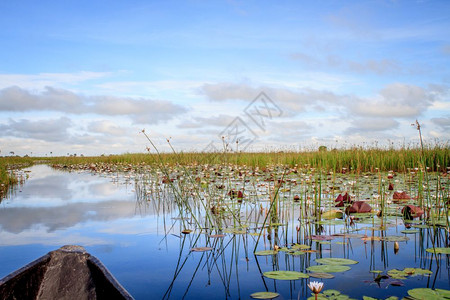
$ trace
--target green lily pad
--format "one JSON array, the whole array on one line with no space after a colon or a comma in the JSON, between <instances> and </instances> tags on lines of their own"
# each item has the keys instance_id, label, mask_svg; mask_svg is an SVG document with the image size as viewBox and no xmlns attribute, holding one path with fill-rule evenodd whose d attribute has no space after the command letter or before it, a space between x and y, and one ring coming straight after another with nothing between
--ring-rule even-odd
<instances>
[{"instance_id":1,"label":"green lily pad","mask_svg":"<svg viewBox=\"0 0 450 300\"><path fill-rule=\"evenodd\" d=\"M294 271L267 271L269 272L264 272L263 275L268 278L279 280L297 280L303 278L309 278L309 275L300 272Z\"/></svg>"},{"instance_id":2,"label":"green lily pad","mask_svg":"<svg viewBox=\"0 0 450 300\"><path fill-rule=\"evenodd\" d=\"M315 222L316 224L321 225L339 225L344 224L344 221L340 219L332 219L330 220L322 220Z\"/></svg>"},{"instance_id":3,"label":"green lily pad","mask_svg":"<svg viewBox=\"0 0 450 300\"><path fill-rule=\"evenodd\" d=\"M301 251L297 251L293 252L287 252L288 255L292 255L297 256L306 254L305 252Z\"/></svg>"},{"instance_id":4,"label":"green lily pad","mask_svg":"<svg viewBox=\"0 0 450 300\"><path fill-rule=\"evenodd\" d=\"M327 211L323 213L322 213L321 217L326 220L337 219L342 219L343 217L343 212L340 210L336 209L332 209L332 210Z\"/></svg>"},{"instance_id":5,"label":"green lily pad","mask_svg":"<svg viewBox=\"0 0 450 300\"><path fill-rule=\"evenodd\" d=\"M337 290L331 289L329 289L322 292L322 293L327 296L337 296L341 294L341 292Z\"/></svg>"},{"instance_id":6,"label":"green lily pad","mask_svg":"<svg viewBox=\"0 0 450 300\"><path fill-rule=\"evenodd\" d=\"M330 300L327 297L321 294L318 294L316 299L315 296L311 296L306 299L308 300L316 300L314 299L321 300Z\"/></svg>"},{"instance_id":7,"label":"green lily pad","mask_svg":"<svg viewBox=\"0 0 450 300\"><path fill-rule=\"evenodd\" d=\"M347 266L343 265L332 265L322 264L324 265L321 265L311 266L306 269L311 272L324 272L329 273L344 272L350 270L351 268Z\"/></svg>"},{"instance_id":8,"label":"green lily pad","mask_svg":"<svg viewBox=\"0 0 450 300\"><path fill-rule=\"evenodd\" d=\"M439 289L435 289L436 293L437 291L438 293L446 298L449 298L450 300L450 290Z\"/></svg>"},{"instance_id":9,"label":"green lily pad","mask_svg":"<svg viewBox=\"0 0 450 300\"><path fill-rule=\"evenodd\" d=\"M446 298L443 294L449 292L450 291L443 290L443 292L437 290L433 290L429 288L416 288L408 291L408 295L414 298L415 299L422 300L440 300Z\"/></svg>"},{"instance_id":10,"label":"green lily pad","mask_svg":"<svg viewBox=\"0 0 450 300\"><path fill-rule=\"evenodd\" d=\"M335 244L342 245L346 245L349 243L347 242L337 242Z\"/></svg>"},{"instance_id":11,"label":"green lily pad","mask_svg":"<svg viewBox=\"0 0 450 300\"><path fill-rule=\"evenodd\" d=\"M349 265L356 264L359 262L354 260L343 258L319 258L314 260L316 261L316 262L321 264L334 265Z\"/></svg>"},{"instance_id":12,"label":"green lily pad","mask_svg":"<svg viewBox=\"0 0 450 300\"><path fill-rule=\"evenodd\" d=\"M279 252L275 250L261 250L263 251L258 251L254 253L254 255L261 256L275 255Z\"/></svg>"},{"instance_id":13,"label":"green lily pad","mask_svg":"<svg viewBox=\"0 0 450 300\"><path fill-rule=\"evenodd\" d=\"M408 237L404 236L387 236L380 239L387 242L395 242L408 241L409 239Z\"/></svg>"},{"instance_id":14,"label":"green lily pad","mask_svg":"<svg viewBox=\"0 0 450 300\"><path fill-rule=\"evenodd\" d=\"M412 226L416 228L427 229L431 227L428 225L421 224L417 225L414 225Z\"/></svg>"},{"instance_id":15,"label":"green lily pad","mask_svg":"<svg viewBox=\"0 0 450 300\"><path fill-rule=\"evenodd\" d=\"M306 249L310 249L310 246L302 244L295 244L290 248L295 249L302 249L302 250Z\"/></svg>"},{"instance_id":16,"label":"green lily pad","mask_svg":"<svg viewBox=\"0 0 450 300\"><path fill-rule=\"evenodd\" d=\"M413 234L418 233L421 231L417 230L402 230L401 233L408 234Z\"/></svg>"},{"instance_id":17,"label":"green lily pad","mask_svg":"<svg viewBox=\"0 0 450 300\"><path fill-rule=\"evenodd\" d=\"M427 248L426 251L430 253L445 254L449 255L450 253L450 246L449 248L445 248L445 247L440 248L436 247L438 248Z\"/></svg>"},{"instance_id":18,"label":"green lily pad","mask_svg":"<svg viewBox=\"0 0 450 300\"><path fill-rule=\"evenodd\" d=\"M315 278L327 279L331 279L335 277L335 276L329 273L321 272L317 272L313 273L309 273L309 276Z\"/></svg>"},{"instance_id":19,"label":"green lily pad","mask_svg":"<svg viewBox=\"0 0 450 300\"><path fill-rule=\"evenodd\" d=\"M255 299L271 299L275 298L279 296L279 294L274 292L255 292L257 293L253 293L249 296Z\"/></svg>"}]
</instances>

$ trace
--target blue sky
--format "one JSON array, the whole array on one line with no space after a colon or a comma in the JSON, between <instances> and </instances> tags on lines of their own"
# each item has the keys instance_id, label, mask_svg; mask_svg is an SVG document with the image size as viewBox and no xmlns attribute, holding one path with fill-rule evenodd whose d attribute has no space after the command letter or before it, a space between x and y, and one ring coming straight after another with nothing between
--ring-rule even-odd
<instances>
[{"instance_id":1,"label":"blue sky","mask_svg":"<svg viewBox=\"0 0 450 300\"><path fill-rule=\"evenodd\" d=\"M0 1L0 155L8 155L11 151L20 155L55 155L78 154L91 155L145 151L148 143L140 132L144 127L161 151L168 151L167 138L176 149L202 151L208 144L222 149L222 137L233 148L237 138L246 150L310 149L323 145L338 147L385 145L392 143L397 146L417 144L418 135L412 124L418 118L427 142L447 143L450 137L450 13L450 1L379 1L168 1ZM265 102L273 109L264 113L264 127L258 126L252 116ZM271 100L261 100L261 91Z\"/></svg>"}]
</instances>

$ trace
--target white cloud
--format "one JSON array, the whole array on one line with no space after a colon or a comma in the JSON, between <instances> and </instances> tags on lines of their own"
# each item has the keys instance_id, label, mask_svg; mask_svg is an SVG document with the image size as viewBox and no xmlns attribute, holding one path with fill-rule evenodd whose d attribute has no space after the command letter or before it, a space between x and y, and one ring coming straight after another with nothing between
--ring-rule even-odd
<instances>
[{"instance_id":1,"label":"white cloud","mask_svg":"<svg viewBox=\"0 0 450 300\"><path fill-rule=\"evenodd\" d=\"M66 117L60 117L62 118L54 119L37 120L31 121L26 119L22 119L18 121L11 119L5 124L0 124L0 136L11 136L15 137L36 139L46 141L65 141L69 139L68 129L72 123L70 119Z\"/></svg>"},{"instance_id":2,"label":"white cloud","mask_svg":"<svg viewBox=\"0 0 450 300\"><path fill-rule=\"evenodd\" d=\"M344 131L348 134L351 134L369 132L376 132L396 129L399 125L399 122L393 119L383 118L359 118L351 121L351 126Z\"/></svg>"},{"instance_id":3,"label":"white cloud","mask_svg":"<svg viewBox=\"0 0 450 300\"><path fill-rule=\"evenodd\" d=\"M424 113L433 103L437 99L443 95L444 91L439 87L430 86L427 90L418 86L397 83L389 85L380 91L378 97L374 99L360 99L359 103L356 104L349 107L351 113L358 116L379 117L415 118Z\"/></svg>"},{"instance_id":4,"label":"white cloud","mask_svg":"<svg viewBox=\"0 0 450 300\"><path fill-rule=\"evenodd\" d=\"M212 126L216 126L225 127L231 123L236 117L236 116L222 114L219 115L210 117L194 117L190 120L185 121L176 126L179 128L199 128Z\"/></svg>"},{"instance_id":5,"label":"white cloud","mask_svg":"<svg viewBox=\"0 0 450 300\"><path fill-rule=\"evenodd\" d=\"M111 136L121 136L125 135L130 132L129 128L127 128L120 126L116 125L116 123L108 120L102 120L100 121L94 121L89 123L87 127L87 130L92 133L99 133Z\"/></svg>"},{"instance_id":6,"label":"white cloud","mask_svg":"<svg viewBox=\"0 0 450 300\"><path fill-rule=\"evenodd\" d=\"M446 116L448 117L444 117L432 118L431 121L435 124L439 126L443 129L446 130L450 130L450 116Z\"/></svg>"},{"instance_id":7,"label":"white cloud","mask_svg":"<svg viewBox=\"0 0 450 300\"><path fill-rule=\"evenodd\" d=\"M0 90L0 111L55 111L74 114L85 114L90 113L102 115L119 116L128 116L134 123L149 124L154 124L168 120L179 114L185 113L188 110L184 107L166 100L156 100L144 98L115 97L107 96L87 96L76 94L68 90L46 87L41 93L32 93L19 87L10 87Z\"/></svg>"}]
</instances>

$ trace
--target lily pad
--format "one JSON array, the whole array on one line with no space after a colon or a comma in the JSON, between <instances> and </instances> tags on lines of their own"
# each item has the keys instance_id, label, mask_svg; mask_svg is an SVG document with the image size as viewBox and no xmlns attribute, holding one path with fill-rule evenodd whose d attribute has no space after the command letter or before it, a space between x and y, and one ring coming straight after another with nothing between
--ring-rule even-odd
<instances>
[{"instance_id":1,"label":"lily pad","mask_svg":"<svg viewBox=\"0 0 450 300\"><path fill-rule=\"evenodd\" d=\"M335 277L335 276L329 273L321 272L317 272L313 273L309 273L310 277L316 278L327 279L331 279Z\"/></svg>"},{"instance_id":2,"label":"lily pad","mask_svg":"<svg viewBox=\"0 0 450 300\"><path fill-rule=\"evenodd\" d=\"M287 252L288 255L292 255L297 256L306 254L306 252L302 251L297 251L293 252Z\"/></svg>"},{"instance_id":3,"label":"lily pad","mask_svg":"<svg viewBox=\"0 0 450 300\"><path fill-rule=\"evenodd\" d=\"M290 248L295 249L310 249L310 246L309 245L299 244L295 244Z\"/></svg>"},{"instance_id":4,"label":"lily pad","mask_svg":"<svg viewBox=\"0 0 450 300\"><path fill-rule=\"evenodd\" d=\"M409 239L408 237L404 236L385 236L387 237L382 237L381 240L388 242L395 242L408 241Z\"/></svg>"},{"instance_id":5,"label":"lily pad","mask_svg":"<svg viewBox=\"0 0 450 300\"><path fill-rule=\"evenodd\" d=\"M444 247L440 248L436 247L438 248L427 248L426 251L430 253L445 254L449 255L450 253L450 247L446 248Z\"/></svg>"},{"instance_id":6,"label":"lily pad","mask_svg":"<svg viewBox=\"0 0 450 300\"><path fill-rule=\"evenodd\" d=\"M354 260L343 258L319 258L314 260L316 261L316 262L321 264L334 265L349 265L356 264L359 262Z\"/></svg>"},{"instance_id":7,"label":"lily pad","mask_svg":"<svg viewBox=\"0 0 450 300\"><path fill-rule=\"evenodd\" d=\"M213 250L213 248L209 247L198 247L194 248L191 248L190 251L193 252L203 252Z\"/></svg>"},{"instance_id":8,"label":"lily pad","mask_svg":"<svg viewBox=\"0 0 450 300\"><path fill-rule=\"evenodd\" d=\"M341 294L341 292L337 290L331 289L329 289L322 292L322 293L327 296L337 296Z\"/></svg>"},{"instance_id":9,"label":"lily pad","mask_svg":"<svg viewBox=\"0 0 450 300\"><path fill-rule=\"evenodd\" d=\"M274 292L255 292L257 293L253 293L249 296L255 299L271 299L275 298L279 296L279 294Z\"/></svg>"},{"instance_id":10,"label":"lily pad","mask_svg":"<svg viewBox=\"0 0 450 300\"><path fill-rule=\"evenodd\" d=\"M337 209L333 209L325 212L321 215L322 218L326 220L337 219L342 219L343 217L343 213L342 211Z\"/></svg>"},{"instance_id":11,"label":"lily pad","mask_svg":"<svg viewBox=\"0 0 450 300\"><path fill-rule=\"evenodd\" d=\"M263 251L258 251L254 253L254 255L261 256L275 255L279 252L275 250L261 250Z\"/></svg>"},{"instance_id":12,"label":"lily pad","mask_svg":"<svg viewBox=\"0 0 450 300\"><path fill-rule=\"evenodd\" d=\"M421 231L417 230L402 230L401 233L408 234L413 234L418 233Z\"/></svg>"},{"instance_id":13,"label":"lily pad","mask_svg":"<svg viewBox=\"0 0 450 300\"><path fill-rule=\"evenodd\" d=\"M309 275L300 272L294 271L267 271L269 272L264 272L263 275L268 278L279 280L297 280L303 278L309 278Z\"/></svg>"},{"instance_id":14,"label":"lily pad","mask_svg":"<svg viewBox=\"0 0 450 300\"><path fill-rule=\"evenodd\" d=\"M324 265L321 265L311 266L306 269L311 272L324 272L329 273L344 272L350 270L351 268L347 266L343 265L332 265L322 264Z\"/></svg>"},{"instance_id":15,"label":"lily pad","mask_svg":"<svg viewBox=\"0 0 450 300\"><path fill-rule=\"evenodd\" d=\"M438 300L447 298L448 294L450 291L444 290L433 290L429 288L416 288L408 291L408 295L415 299L422 300L420 299L429 300Z\"/></svg>"},{"instance_id":16,"label":"lily pad","mask_svg":"<svg viewBox=\"0 0 450 300\"><path fill-rule=\"evenodd\" d=\"M327 297L321 294L319 294L318 293L317 298L314 296L310 296L312 297L307 298L307 300L330 300Z\"/></svg>"}]
</instances>

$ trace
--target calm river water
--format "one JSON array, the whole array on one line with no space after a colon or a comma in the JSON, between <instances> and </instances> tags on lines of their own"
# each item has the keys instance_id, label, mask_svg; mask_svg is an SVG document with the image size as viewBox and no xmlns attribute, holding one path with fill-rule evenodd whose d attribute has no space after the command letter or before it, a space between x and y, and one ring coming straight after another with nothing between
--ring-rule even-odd
<instances>
[{"instance_id":1,"label":"calm river water","mask_svg":"<svg viewBox=\"0 0 450 300\"><path fill-rule=\"evenodd\" d=\"M391 295L406 296L407 290L416 287L427 287L449 289L449 256L442 255L439 264L423 251L423 247L419 247L419 234L408 234L410 241L400 242L399 254L394 254L394 243L366 243L360 239L348 239L340 238L320 245L321 253L309 253L299 256L279 254L276 258L269 256L253 256L255 238L249 235L228 233L223 237L208 240L208 246L213 246L216 251L190 252L191 245L207 246L205 235L183 235L169 230L178 215L169 205L137 201L135 180L125 175L111 174L105 175L74 171L70 172L55 170L45 165L36 165L26 170L29 177L23 185L16 188L12 195L0 203L0 278L5 276L35 259L66 244L84 245L88 252L100 259L123 286L137 299L250 299L250 294L262 291L276 291L282 295L276 299L305 299L311 295L306 285L310 280L283 281L264 278L261 273L276 269L306 272L305 267L316 264L313 259L319 257L344 257L360 261L345 273L334 273L334 279L311 279L325 282L325 289L336 289L352 298L361 299L365 295L383 299ZM434 272L431 276L413 276L401 281L403 286L391 285L389 281L383 280L377 284L374 280L378 274L368 271L377 270L385 271L396 268L401 270L406 267L424 268ZM390 228L391 233L400 236L404 226ZM259 248L264 249L264 241Z\"/></svg>"}]
</instances>

